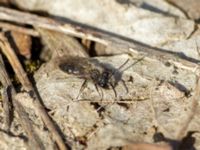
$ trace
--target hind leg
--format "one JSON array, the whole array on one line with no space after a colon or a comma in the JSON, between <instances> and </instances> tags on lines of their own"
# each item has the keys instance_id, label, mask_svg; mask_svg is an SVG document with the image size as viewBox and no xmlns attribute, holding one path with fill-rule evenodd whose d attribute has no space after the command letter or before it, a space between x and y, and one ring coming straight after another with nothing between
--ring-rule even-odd
<instances>
[{"instance_id":1,"label":"hind leg","mask_svg":"<svg viewBox=\"0 0 200 150\"><path fill-rule=\"evenodd\" d=\"M129 91L128 90L128 88L124 80L123 79L119 80L121 81L126 91L126 95Z\"/></svg>"},{"instance_id":2,"label":"hind leg","mask_svg":"<svg viewBox=\"0 0 200 150\"><path fill-rule=\"evenodd\" d=\"M104 99L103 98L103 92L101 88L100 87L101 91L101 94L100 92L97 84L95 84L95 88L101 98L100 100Z\"/></svg>"},{"instance_id":3,"label":"hind leg","mask_svg":"<svg viewBox=\"0 0 200 150\"><path fill-rule=\"evenodd\" d=\"M117 93L115 89L115 86L111 83L109 83L112 88L112 89L114 93L116 99L117 97Z\"/></svg>"},{"instance_id":4,"label":"hind leg","mask_svg":"<svg viewBox=\"0 0 200 150\"><path fill-rule=\"evenodd\" d=\"M87 83L87 80L84 80L84 82L82 84L78 94L76 98L77 101L80 95L86 87Z\"/></svg>"}]
</instances>

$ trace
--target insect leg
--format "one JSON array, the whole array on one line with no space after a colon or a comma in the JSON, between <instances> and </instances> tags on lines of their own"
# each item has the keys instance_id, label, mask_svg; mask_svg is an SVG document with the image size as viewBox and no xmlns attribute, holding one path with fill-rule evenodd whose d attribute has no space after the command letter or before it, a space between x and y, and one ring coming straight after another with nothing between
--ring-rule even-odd
<instances>
[{"instance_id":1,"label":"insect leg","mask_svg":"<svg viewBox=\"0 0 200 150\"><path fill-rule=\"evenodd\" d=\"M114 91L115 99L117 97L117 93L113 84L111 83L109 83L112 88L112 90Z\"/></svg>"},{"instance_id":2,"label":"insect leg","mask_svg":"<svg viewBox=\"0 0 200 150\"><path fill-rule=\"evenodd\" d=\"M126 91L127 94L129 92L128 89L128 88L124 80L123 79L119 80L121 81Z\"/></svg>"},{"instance_id":3,"label":"insect leg","mask_svg":"<svg viewBox=\"0 0 200 150\"><path fill-rule=\"evenodd\" d=\"M96 89L98 93L101 98L102 101L103 98L103 92L101 88L101 94L100 92L97 84L95 84L95 89Z\"/></svg>"},{"instance_id":4,"label":"insect leg","mask_svg":"<svg viewBox=\"0 0 200 150\"><path fill-rule=\"evenodd\" d=\"M80 95L83 91L85 88L87 84L87 80L85 79L81 86L81 87L77 96L76 99L78 99Z\"/></svg>"}]
</instances>

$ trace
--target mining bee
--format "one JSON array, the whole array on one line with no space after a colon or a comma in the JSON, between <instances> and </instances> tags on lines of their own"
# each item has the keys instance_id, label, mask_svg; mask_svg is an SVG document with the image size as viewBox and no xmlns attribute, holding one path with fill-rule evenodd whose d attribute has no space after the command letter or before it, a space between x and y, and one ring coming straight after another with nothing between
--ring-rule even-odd
<instances>
[{"instance_id":1,"label":"mining bee","mask_svg":"<svg viewBox=\"0 0 200 150\"><path fill-rule=\"evenodd\" d=\"M101 97L102 100L103 96L103 92L101 95L98 87L105 89L109 89L111 87L113 90L116 98L117 96L117 94L115 90L115 87L117 83L117 80L114 75L118 72L119 74L118 70L124 66L129 60L129 59L117 69L116 70L113 66L112 69L107 67L108 65L109 64L104 64L99 62L98 60L93 58L75 57L66 57L66 59L63 59L58 65L60 69L64 72L68 74L74 75L79 78L84 79L84 81L81 87L78 95L77 98L77 100L80 94L84 89L88 81L92 81L94 84L97 91ZM126 87L126 89L128 93L128 89Z\"/></svg>"}]
</instances>

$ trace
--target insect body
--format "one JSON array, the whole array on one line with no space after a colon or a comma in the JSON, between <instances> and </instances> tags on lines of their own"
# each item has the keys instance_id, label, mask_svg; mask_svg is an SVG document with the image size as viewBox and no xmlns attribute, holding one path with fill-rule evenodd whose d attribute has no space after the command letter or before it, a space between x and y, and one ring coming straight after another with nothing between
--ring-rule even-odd
<instances>
[{"instance_id":1,"label":"insect body","mask_svg":"<svg viewBox=\"0 0 200 150\"><path fill-rule=\"evenodd\" d=\"M69 57L71 58L67 58L61 62L60 61L59 67L62 71L66 72L66 73L74 75L79 78L85 79L85 81L83 84L79 93L82 92L88 80L90 80L94 83L96 88L99 94L98 86L105 89L107 89L111 86L113 89L115 93L115 97L116 95L116 93L114 89L113 83L111 82L111 78L113 74L113 72L105 67L104 65L99 62L95 59L91 58L77 57Z\"/></svg>"},{"instance_id":2,"label":"insect body","mask_svg":"<svg viewBox=\"0 0 200 150\"><path fill-rule=\"evenodd\" d=\"M112 77L112 72L104 67L103 65L96 60L95 59L78 57L72 57L70 58L69 58L59 64L59 68L66 73L75 75L80 78L86 79L87 80L91 80L97 85L103 88L108 88L111 81L110 82L111 75Z\"/></svg>"}]
</instances>

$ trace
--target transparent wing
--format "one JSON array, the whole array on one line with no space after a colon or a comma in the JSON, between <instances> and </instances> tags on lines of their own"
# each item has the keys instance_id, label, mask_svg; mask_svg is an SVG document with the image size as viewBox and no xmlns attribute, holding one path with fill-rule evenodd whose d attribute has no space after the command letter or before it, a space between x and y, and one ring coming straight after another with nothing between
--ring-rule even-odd
<instances>
[{"instance_id":1,"label":"transparent wing","mask_svg":"<svg viewBox=\"0 0 200 150\"><path fill-rule=\"evenodd\" d=\"M63 60L59 63L59 67L63 72L74 75L80 78L89 78L90 76L90 70L92 70L95 66L95 65L92 60L93 59L81 57L67 57L67 58Z\"/></svg>"}]
</instances>

